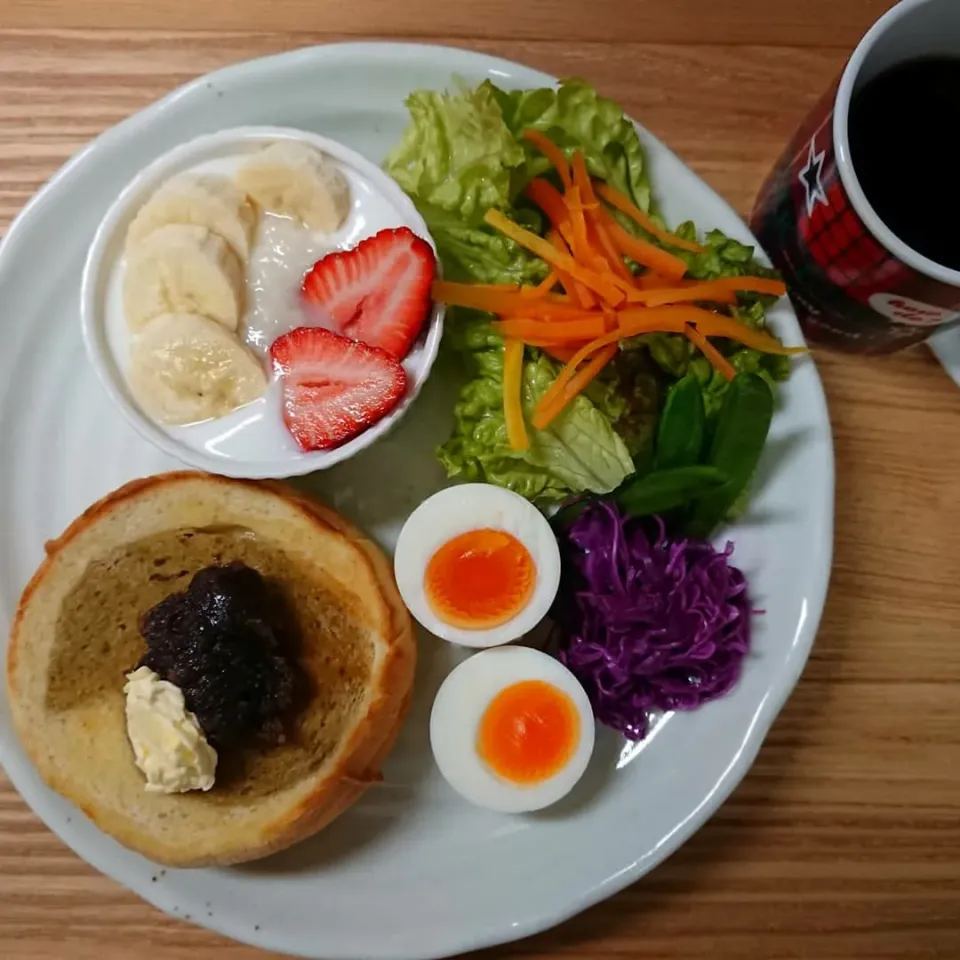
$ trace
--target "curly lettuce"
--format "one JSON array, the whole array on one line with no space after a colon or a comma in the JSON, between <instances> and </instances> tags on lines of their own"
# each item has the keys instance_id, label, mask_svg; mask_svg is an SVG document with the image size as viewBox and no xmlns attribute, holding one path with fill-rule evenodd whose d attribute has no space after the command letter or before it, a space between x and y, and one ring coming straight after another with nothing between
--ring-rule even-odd
<instances>
[{"instance_id":1,"label":"curly lettuce","mask_svg":"<svg viewBox=\"0 0 960 960\"><path fill-rule=\"evenodd\" d=\"M545 431L530 429L530 446L524 452L510 449L503 412L503 342L483 315L454 309L449 316L450 344L462 353L471 374L455 406L455 428L449 440L438 449L438 456L450 477L466 480L491 482L508 488L530 500L556 503L578 492L609 493L635 470L629 450L611 424L622 405L607 413L586 396L580 395ZM523 365L522 400L528 422L534 407L556 377L557 370L547 357L534 350ZM598 402L620 403L616 391L599 388L593 395Z\"/></svg>"},{"instance_id":2,"label":"curly lettuce","mask_svg":"<svg viewBox=\"0 0 960 960\"><path fill-rule=\"evenodd\" d=\"M644 153L634 125L614 100L600 96L592 86L580 79L567 79L557 87L506 92L490 85L501 109L505 125L519 140L525 152L526 160L521 175L514 178L514 189L518 192L529 180L548 172L551 164L534 147L521 139L524 129L533 128L545 134L564 150L569 159L575 150L582 150L590 175L606 181L627 195L643 210L649 210L651 194Z\"/></svg>"},{"instance_id":3,"label":"curly lettuce","mask_svg":"<svg viewBox=\"0 0 960 960\"><path fill-rule=\"evenodd\" d=\"M549 164L521 135L529 126L547 134L571 154L576 149L583 150L590 173L615 185L646 210L650 203L650 190L642 148L633 125L614 101L600 96L584 81L569 80L554 88L507 92L486 81L474 89L459 88L451 92L415 91L405 101L412 120L398 143L388 155L383 166L413 200L427 224L439 250L447 278L490 283L536 283L548 273L545 263L482 222L488 209L500 209L525 226L541 233L543 224L537 210L516 203L528 181L548 170Z\"/></svg>"}]
</instances>

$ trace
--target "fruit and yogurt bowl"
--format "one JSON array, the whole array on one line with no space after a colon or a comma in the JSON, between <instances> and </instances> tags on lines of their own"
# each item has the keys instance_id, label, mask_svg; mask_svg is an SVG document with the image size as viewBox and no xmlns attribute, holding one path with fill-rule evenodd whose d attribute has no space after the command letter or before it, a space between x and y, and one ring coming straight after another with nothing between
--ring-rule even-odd
<instances>
[{"instance_id":1,"label":"fruit and yogurt bowl","mask_svg":"<svg viewBox=\"0 0 960 960\"><path fill-rule=\"evenodd\" d=\"M371 162L340 144L304 130L259 127L227 130L193 140L154 161L125 188L107 214L92 244L83 275L81 313L87 355L115 403L138 431L162 450L194 466L225 475L251 478L288 477L323 469L350 457L386 433L403 416L429 374L442 335L442 308L429 300L436 267L433 244L423 220L397 184Z\"/></svg>"}]
</instances>

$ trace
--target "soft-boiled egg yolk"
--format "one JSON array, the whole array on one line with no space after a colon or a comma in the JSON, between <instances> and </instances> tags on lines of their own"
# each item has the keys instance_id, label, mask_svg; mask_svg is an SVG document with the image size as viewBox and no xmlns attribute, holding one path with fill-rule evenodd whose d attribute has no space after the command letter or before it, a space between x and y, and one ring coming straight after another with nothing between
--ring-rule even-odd
<instances>
[{"instance_id":1,"label":"soft-boiled egg yolk","mask_svg":"<svg viewBox=\"0 0 960 960\"><path fill-rule=\"evenodd\" d=\"M540 680L526 680L506 687L491 702L481 718L477 744L477 752L496 774L515 784L534 784L550 778L566 766L575 751L580 739L580 722L578 710L569 696L551 684Z\"/></svg>"},{"instance_id":2,"label":"soft-boiled egg yolk","mask_svg":"<svg viewBox=\"0 0 960 960\"><path fill-rule=\"evenodd\" d=\"M394 570L399 591L412 616L429 632L453 643L476 648L489 648L509 643L533 631L550 611L558 590L561 564L557 539L546 517L531 503L510 490L487 484L458 484L435 493L416 508L404 524L396 543Z\"/></svg>"},{"instance_id":3,"label":"soft-boiled egg yolk","mask_svg":"<svg viewBox=\"0 0 960 960\"><path fill-rule=\"evenodd\" d=\"M529 551L519 539L502 530L484 528L465 532L444 543L429 560L424 577L424 587L430 608L439 619L454 627L481 630L498 626L511 620L528 604L536 585L536 566Z\"/></svg>"},{"instance_id":4,"label":"soft-boiled egg yolk","mask_svg":"<svg viewBox=\"0 0 960 960\"><path fill-rule=\"evenodd\" d=\"M448 674L435 697L430 719L430 745L439 769L445 780L468 801L493 810L516 813L542 809L560 800L577 784L586 769L594 746L595 726L590 701L577 679L560 661L537 649L519 646L502 646L477 653L463 661Z\"/></svg>"}]
</instances>

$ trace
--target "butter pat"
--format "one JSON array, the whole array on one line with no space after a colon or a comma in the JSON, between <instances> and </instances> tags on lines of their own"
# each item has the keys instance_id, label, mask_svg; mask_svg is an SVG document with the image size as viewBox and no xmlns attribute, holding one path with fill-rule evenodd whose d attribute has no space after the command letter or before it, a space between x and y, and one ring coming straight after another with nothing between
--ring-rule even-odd
<instances>
[{"instance_id":1,"label":"butter pat","mask_svg":"<svg viewBox=\"0 0 960 960\"><path fill-rule=\"evenodd\" d=\"M182 691L173 684L163 680L149 668L144 666L127 675L125 687L127 733L134 752L135 762L146 778L146 792L171 794L197 790L207 791L213 786L218 757L215 749L209 745L195 716L187 710Z\"/></svg>"}]
</instances>

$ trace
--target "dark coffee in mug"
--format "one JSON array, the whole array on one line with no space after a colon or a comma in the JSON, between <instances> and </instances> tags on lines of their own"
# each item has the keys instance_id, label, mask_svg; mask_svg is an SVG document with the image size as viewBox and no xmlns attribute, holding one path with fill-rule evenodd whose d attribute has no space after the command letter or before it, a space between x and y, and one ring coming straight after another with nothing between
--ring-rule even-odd
<instances>
[{"instance_id":1,"label":"dark coffee in mug","mask_svg":"<svg viewBox=\"0 0 960 960\"><path fill-rule=\"evenodd\" d=\"M960 56L956 57L924 57L894 65L878 74L853 93L849 111L848 132L851 160L862 189L877 215L901 241L922 255L946 267L960 271L960 167L958 163L957 137L960 132Z\"/></svg>"},{"instance_id":2,"label":"dark coffee in mug","mask_svg":"<svg viewBox=\"0 0 960 960\"><path fill-rule=\"evenodd\" d=\"M838 82L808 115L761 188L751 218L751 227L784 280L808 340L850 352L889 353L925 340L933 333L960 322L960 186L954 141L960 122L960 0L901 0L861 40Z\"/></svg>"}]
</instances>

